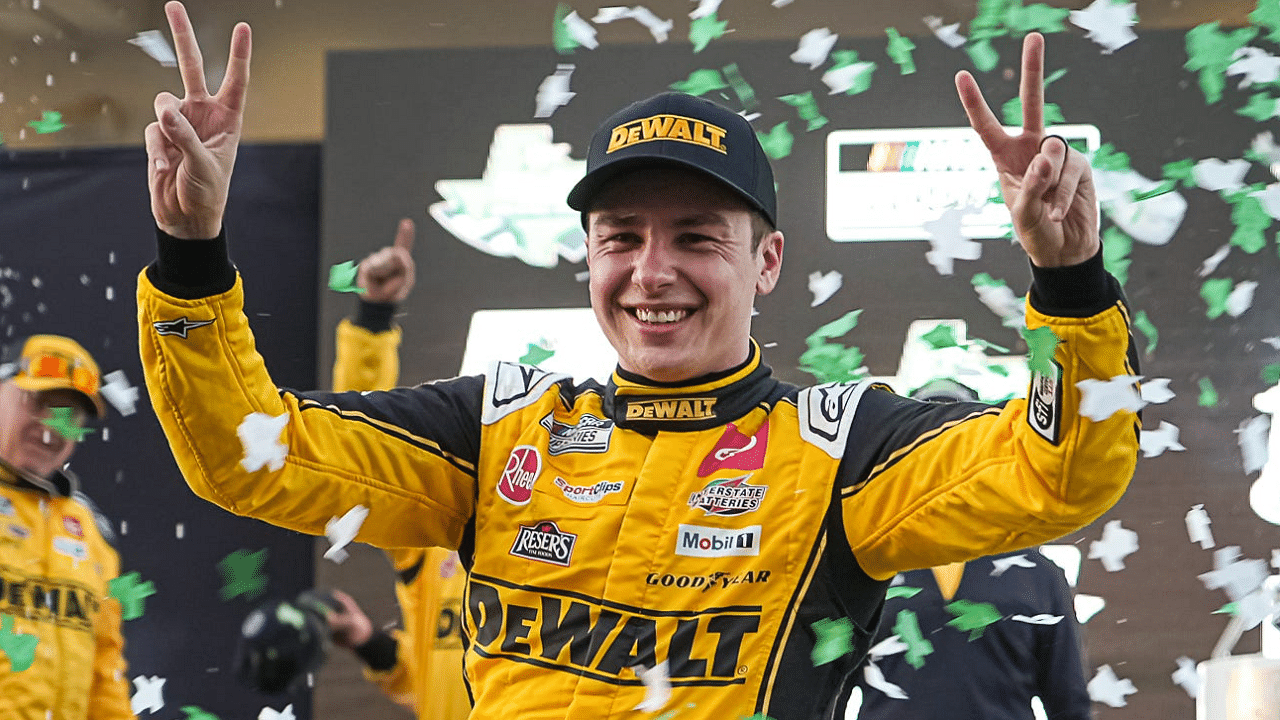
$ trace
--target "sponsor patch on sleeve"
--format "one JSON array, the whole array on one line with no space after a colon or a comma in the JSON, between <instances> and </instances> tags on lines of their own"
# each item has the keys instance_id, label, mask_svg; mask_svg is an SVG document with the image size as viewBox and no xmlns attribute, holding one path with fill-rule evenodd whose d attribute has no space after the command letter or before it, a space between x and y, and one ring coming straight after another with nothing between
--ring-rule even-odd
<instances>
[{"instance_id":1,"label":"sponsor patch on sleeve","mask_svg":"<svg viewBox=\"0 0 1280 720\"><path fill-rule=\"evenodd\" d=\"M1052 360L1053 370L1052 374L1033 372L1028 393L1027 419L1030 426L1042 437L1056 446L1060 440L1060 428L1062 397L1061 386L1063 372L1060 364Z\"/></svg>"}]
</instances>

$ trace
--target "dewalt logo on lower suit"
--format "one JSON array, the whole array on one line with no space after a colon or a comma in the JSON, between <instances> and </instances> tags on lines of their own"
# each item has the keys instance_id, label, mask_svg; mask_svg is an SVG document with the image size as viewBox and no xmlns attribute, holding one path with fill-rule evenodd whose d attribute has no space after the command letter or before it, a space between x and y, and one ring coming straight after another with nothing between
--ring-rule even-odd
<instances>
[{"instance_id":1,"label":"dewalt logo on lower suit","mask_svg":"<svg viewBox=\"0 0 1280 720\"><path fill-rule=\"evenodd\" d=\"M739 656L745 638L759 631L761 606L718 607L713 611L659 611L630 607L551 589L523 586L492 578L473 574L468 589L467 601L473 649L482 656L529 663L614 684L637 684L637 679L620 680L622 670L639 665L652 667L666 660L672 685L729 685L746 683L740 671ZM658 657L658 647L666 651L666 657Z\"/></svg>"},{"instance_id":2,"label":"dewalt logo on lower suit","mask_svg":"<svg viewBox=\"0 0 1280 720\"><path fill-rule=\"evenodd\" d=\"M92 631L94 618L99 610L99 599L87 588L79 584L61 580L30 576L0 565L0 613L26 617L37 621L85 631Z\"/></svg>"}]
</instances>

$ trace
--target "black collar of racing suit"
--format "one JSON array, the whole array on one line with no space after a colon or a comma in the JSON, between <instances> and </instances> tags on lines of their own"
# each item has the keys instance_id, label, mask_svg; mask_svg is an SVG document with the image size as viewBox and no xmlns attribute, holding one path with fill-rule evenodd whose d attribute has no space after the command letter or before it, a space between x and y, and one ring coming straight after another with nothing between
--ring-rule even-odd
<instances>
[{"instance_id":1,"label":"black collar of racing suit","mask_svg":"<svg viewBox=\"0 0 1280 720\"><path fill-rule=\"evenodd\" d=\"M70 471L57 470L47 478L42 478L30 472L15 467L0 459L0 483L8 484L24 490L42 492L53 497L69 497L78 490L78 480Z\"/></svg>"},{"instance_id":2,"label":"black collar of racing suit","mask_svg":"<svg viewBox=\"0 0 1280 720\"><path fill-rule=\"evenodd\" d=\"M771 397L779 384L771 375L771 369L762 363L760 350L756 342L751 339L748 360L734 368L677 383L656 382L619 368L615 370L607 386L603 402L604 412L617 426L648 434L664 431L699 431L721 426L740 418Z\"/></svg>"}]
</instances>

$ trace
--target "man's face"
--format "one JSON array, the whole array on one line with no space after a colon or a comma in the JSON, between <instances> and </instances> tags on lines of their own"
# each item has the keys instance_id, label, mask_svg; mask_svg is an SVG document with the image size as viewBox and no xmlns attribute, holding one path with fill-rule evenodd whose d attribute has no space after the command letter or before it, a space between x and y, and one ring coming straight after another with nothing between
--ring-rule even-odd
<instances>
[{"instance_id":1,"label":"man's face","mask_svg":"<svg viewBox=\"0 0 1280 720\"><path fill-rule=\"evenodd\" d=\"M84 424L86 412L78 395L72 391L56 390L32 392L21 389L10 381L0 383L0 459L12 466L32 473L40 477L47 477L67 463L77 444L40 422L50 417L53 408L65 407L72 408L77 424Z\"/></svg>"},{"instance_id":2,"label":"man's face","mask_svg":"<svg viewBox=\"0 0 1280 720\"><path fill-rule=\"evenodd\" d=\"M592 306L603 331L619 355L620 367L658 382L683 381L736 366L748 357L751 313L755 295L771 292L780 271L783 241L781 233L769 233L753 252L752 211L733 191L702 173L674 168L636 170L610 182L601 191L590 212L587 244Z\"/></svg>"}]
</instances>

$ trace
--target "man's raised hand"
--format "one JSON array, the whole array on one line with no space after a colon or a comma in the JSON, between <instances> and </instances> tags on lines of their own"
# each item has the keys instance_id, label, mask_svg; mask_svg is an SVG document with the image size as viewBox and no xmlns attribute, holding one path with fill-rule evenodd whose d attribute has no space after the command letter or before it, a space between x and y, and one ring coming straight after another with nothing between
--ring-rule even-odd
<instances>
[{"instance_id":1,"label":"man's raised hand","mask_svg":"<svg viewBox=\"0 0 1280 720\"><path fill-rule=\"evenodd\" d=\"M202 56L185 8L180 2L172 1L165 5L184 88L184 97L180 99L168 92L161 92L155 99L156 121L146 127L145 141L148 158L148 179L153 215L160 229L172 236L183 239L204 239L216 237L221 230L231 177L241 133L251 54L251 33L248 24L238 23L233 30L226 75L216 95L210 95L205 84Z\"/></svg>"},{"instance_id":2,"label":"man's raised hand","mask_svg":"<svg viewBox=\"0 0 1280 720\"><path fill-rule=\"evenodd\" d=\"M411 254L415 237L415 223L410 219L404 218L399 223L394 243L371 254L359 263L356 286L366 291L362 300L378 303L401 303L407 298L415 283L415 263Z\"/></svg>"},{"instance_id":3,"label":"man's raised hand","mask_svg":"<svg viewBox=\"0 0 1280 720\"><path fill-rule=\"evenodd\" d=\"M975 79L966 70L956 74L956 87L971 124L990 152L998 172L1002 194L1011 214L1015 233L1033 263L1040 267L1057 267L1081 263L1096 254L1100 245L1096 194L1088 161L1084 155L1068 147L1059 136L1045 136L1043 116L1044 39L1039 33L1031 33L1024 39L1020 91L1023 110L1023 128L1020 134L1010 137L985 101Z\"/></svg>"}]
</instances>

